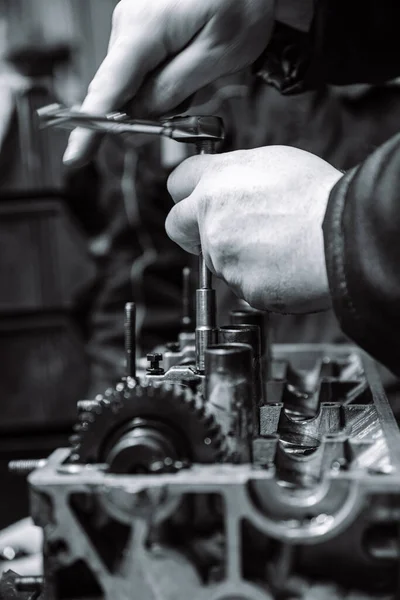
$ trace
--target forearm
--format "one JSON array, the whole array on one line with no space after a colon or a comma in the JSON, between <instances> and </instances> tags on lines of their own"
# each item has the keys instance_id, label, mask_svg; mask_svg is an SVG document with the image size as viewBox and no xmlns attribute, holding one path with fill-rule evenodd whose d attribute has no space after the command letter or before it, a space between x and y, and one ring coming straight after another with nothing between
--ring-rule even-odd
<instances>
[{"instance_id":1,"label":"forearm","mask_svg":"<svg viewBox=\"0 0 400 600\"><path fill-rule=\"evenodd\" d=\"M400 375L400 319L399 315L400 297L400 209L400 135L397 135L377 150L361 165L344 176L331 192L324 223L325 251L329 283L335 311L345 333L394 372Z\"/></svg>"}]
</instances>

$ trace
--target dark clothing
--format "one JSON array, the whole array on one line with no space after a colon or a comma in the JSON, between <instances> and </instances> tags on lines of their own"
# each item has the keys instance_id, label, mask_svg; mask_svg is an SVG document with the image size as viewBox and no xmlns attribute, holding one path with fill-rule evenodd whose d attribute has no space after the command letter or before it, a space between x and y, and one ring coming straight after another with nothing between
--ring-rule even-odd
<instances>
[{"instance_id":1,"label":"dark clothing","mask_svg":"<svg viewBox=\"0 0 400 600\"><path fill-rule=\"evenodd\" d=\"M331 192L323 227L328 276L336 314L345 333L396 374L400 375L400 145L399 134L373 152L369 158L342 178ZM396 0L377 3L372 0L321 0L317 5L313 26L309 35L292 32L287 27L277 27L274 41L258 64L260 76L286 94L314 88L327 83L344 84L359 82L379 83L400 76L400 39L398 33L400 6Z\"/></svg>"},{"instance_id":2,"label":"dark clothing","mask_svg":"<svg viewBox=\"0 0 400 600\"><path fill-rule=\"evenodd\" d=\"M331 291L335 310L344 331L362 347L377 358L395 373L400 375L400 186L400 135L397 135L377 150L357 168L351 171L336 185L331 194L324 222L325 251Z\"/></svg>"},{"instance_id":3,"label":"dark clothing","mask_svg":"<svg viewBox=\"0 0 400 600\"><path fill-rule=\"evenodd\" d=\"M398 26L400 18L400 6L397 0L383 0L379 3L374 0L316 0L315 15L310 33L303 33L281 24L276 24L273 38L263 54L255 63L255 72L268 83L273 85L285 94L314 89L324 84L337 85L346 85L356 83L382 84L399 76L399 58L400 42L398 32Z\"/></svg>"}]
</instances>

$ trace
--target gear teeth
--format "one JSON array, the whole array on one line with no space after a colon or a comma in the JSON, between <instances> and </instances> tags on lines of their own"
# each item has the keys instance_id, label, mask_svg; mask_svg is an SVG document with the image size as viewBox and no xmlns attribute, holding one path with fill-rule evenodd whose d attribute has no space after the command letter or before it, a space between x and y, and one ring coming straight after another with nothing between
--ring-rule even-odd
<instances>
[{"instance_id":1,"label":"gear teeth","mask_svg":"<svg viewBox=\"0 0 400 600\"><path fill-rule=\"evenodd\" d=\"M101 399L99 401L99 405L102 407L110 405L111 399L110 397L101 396Z\"/></svg>"},{"instance_id":2,"label":"gear teeth","mask_svg":"<svg viewBox=\"0 0 400 600\"><path fill-rule=\"evenodd\" d=\"M176 386L173 384L169 382L167 382L165 386L165 391L169 393L172 393L176 390Z\"/></svg>"},{"instance_id":3,"label":"gear teeth","mask_svg":"<svg viewBox=\"0 0 400 600\"><path fill-rule=\"evenodd\" d=\"M96 400L81 400L77 402L77 408L78 414L80 414L86 412L95 412L98 408L100 403Z\"/></svg>"},{"instance_id":4,"label":"gear teeth","mask_svg":"<svg viewBox=\"0 0 400 600\"><path fill-rule=\"evenodd\" d=\"M196 398L193 398L192 394L190 389L186 387L187 388L182 388L184 393L184 398L186 402L189 402L192 398L194 402L196 402Z\"/></svg>"},{"instance_id":5,"label":"gear teeth","mask_svg":"<svg viewBox=\"0 0 400 600\"><path fill-rule=\"evenodd\" d=\"M117 401L112 402L110 406L110 410L115 414L118 414L120 411L123 405L123 402L119 401L115 400Z\"/></svg>"},{"instance_id":6,"label":"gear teeth","mask_svg":"<svg viewBox=\"0 0 400 600\"><path fill-rule=\"evenodd\" d=\"M204 415L203 420L204 424L208 427L211 427L215 422L214 416L211 413L207 414L203 408L203 413Z\"/></svg>"},{"instance_id":7,"label":"gear teeth","mask_svg":"<svg viewBox=\"0 0 400 600\"><path fill-rule=\"evenodd\" d=\"M219 426L215 418L211 413L207 414L206 414L204 409L199 409L198 414L199 420L200 418L203 424L208 430L209 434L213 436L217 435L221 431Z\"/></svg>"},{"instance_id":8,"label":"gear teeth","mask_svg":"<svg viewBox=\"0 0 400 600\"><path fill-rule=\"evenodd\" d=\"M197 411L196 404L194 399L190 399L190 400L186 402L187 405L189 409L192 413L196 413Z\"/></svg>"},{"instance_id":9,"label":"gear teeth","mask_svg":"<svg viewBox=\"0 0 400 600\"><path fill-rule=\"evenodd\" d=\"M77 426L80 428L76 430L78 431L76 432L82 433L88 430L90 425L91 424L87 421L83 421L83 419Z\"/></svg>"},{"instance_id":10,"label":"gear teeth","mask_svg":"<svg viewBox=\"0 0 400 600\"><path fill-rule=\"evenodd\" d=\"M220 431L220 429L218 425L215 422L208 427L209 433L210 436L214 438L219 435Z\"/></svg>"},{"instance_id":11,"label":"gear teeth","mask_svg":"<svg viewBox=\"0 0 400 600\"><path fill-rule=\"evenodd\" d=\"M203 426L208 428L214 422L208 423L206 420L205 414L204 410L200 407L196 406L196 415L198 419L202 422Z\"/></svg>"},{"instance_id":12,"label":"gear teeth","mask_svg":"<svg viewBox=\"0 0 400 600\"><path fill-rule=\"evenodd\" d=\"M194 393L189 387L172 382L152 382L128 388L123 380L112 390L107 390L104 395L96 396L99 410L81 413L74 428L75 437L71 438L72 452L75 462L88 463L104 462L102 451L107 445L110 436L136 418L147 418L168 423L176 432L177 436L182 435L182 446L187 448L188 454L194 463L207 464L226 459L227 454L223 435L214 417L205 410L203 396ZM151 472L175 472L189 465L183 460L170 462L167 456L167 462L162 461L162 466L156 464L151 466Z\"/></svg>"},{"instance_id":13,"label":"gear teeth","mask_svg":"<svg viewBox=\"0 0 400 600\"><path fill-rule=\"evenodd\" d=\"M77 446L80 442L80 435L78 434L74 434L69 437L69 442L73 448L74 447Z\"/></svg>"},{"instance_id":14,"label":"gear teeth","mask_svg":"<svg viewBox=\"0 0 400 600\"><path fill-rule=\"evenodd\" d=\"M92 412L82 412L80 415L81 418L83 423L86 422L90 423L94 422L96 417L95 416Z\"/></svg>"}]
</instances>

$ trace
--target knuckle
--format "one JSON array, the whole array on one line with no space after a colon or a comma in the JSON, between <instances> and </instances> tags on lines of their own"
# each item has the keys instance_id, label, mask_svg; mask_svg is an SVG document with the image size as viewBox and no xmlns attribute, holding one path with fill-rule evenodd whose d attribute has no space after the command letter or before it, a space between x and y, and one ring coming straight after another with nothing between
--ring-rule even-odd
<instances>
[{"instance_id":1,"label":"knuckle","mask_svg":"<svg viewBox=\"0 0 400 600\"><path fill-rule=\"evenodd\" d=\"M174 209L177 207L173 207L167 216L165 223L165 229L168 236L174 241L176 236L177 230L177 211Z\"/></svg>"},{"instance_id":2,"label":"knuckle","mask_svg":"<svg viewBox=\"0 0 400 600\"><path fill-rule=\"evenodd\" d=\"M175 169L169 176L167 180L167 189L169 193L173 198L174 196L174 192L176 188L177 180L177 172L176 174L177 169Z\"/></svg>"},{"instance_id":3,"label":"knuckle","mask_svg":"<svg viewBox=\"0 0 400 600\"><path fill-rule=\"evenodd\" d=\"M202 180L201 184L201 188L199 189L201 201L200 204L203 216L204 215L205 217L209 209L212 205L211 201L215 194L213 186L213 182L208 179L208 177Z\"/></svg>"},{"instance_id":4,"label":"knuckle","mask_svg":"<svg viewBox=\"0 0 400 600\"><path fill-rule=\"evenodd\" d=\"M169 176L167 180L167 187L168 191L172 198L176 197L181 186L185 178L185 165L186 161L182 163L177 167L174 170Z\"/></svg>"},{"instance_id":5,"label":"knuckle","mask_svg":"<svg viewBox=\"0 0 400 600\"><path fill-rule=\"evenodd\" d=\"M115 7L112 14L112 27L116 27L118 23L119 19L121 15L122 10L123 0L121 0Z\"/></svg>"}]
</instances>

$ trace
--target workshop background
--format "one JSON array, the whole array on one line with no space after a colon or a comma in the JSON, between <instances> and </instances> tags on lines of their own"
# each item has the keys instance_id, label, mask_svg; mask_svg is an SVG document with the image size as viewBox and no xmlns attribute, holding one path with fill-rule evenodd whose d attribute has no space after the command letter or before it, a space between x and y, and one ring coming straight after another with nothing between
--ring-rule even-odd
<instances>
[{"instance_id":1,"label":"workshop background","mask_svg":"<svg viewBox=\"0 0 400 600\"><path fill-rule=\"evenodd\" d=\"M96 275L96 263L89 249L89 234L80 218L73 214L67 196L79 197L78 203L85 198L84 174L73 176L69 183L62 170L62 157L66 140L65 132L38 132L35 109L52 101L55 95L67 105L81 101L90 80L106 51L115 0L0 0L0 383L1 407L0 430L0 489L7 489L7 496L0 494L0 528L27 513L26 482L6 473L9 458L31 455L42 456L67 439L70 428L76 414L75 405L78 397L85 397L89 380L84 331L85 293L93 286ZM96 196L94 176L88 186L92 198ZM88 214L94 209L91 204L83 209Z\"/></svg>"},{"instance_id":2,"label":"workshop background","mask_svg":"<svg viewBox=\"0 0 400 600\"><path fill-rule=\"evenodd\" d=\"M174 339L180 327L181 270L191 260L166 237L163 224L171 203L165 184L169 172L190 151L171 142L150 141L135 149L124 147L117 139L106 139L92 164L78 171L64 172L61 160L66 141L65 132L38 129L36 109L55 100L67 105L79 103L89 82L106 52L114 0L0 0L0 488L8 492L0 495L0 527L27 514L26 483L7 472L8 459L46 456L52 449L65 443L75 418L76 400L92 397L119 378L123 370L123 307L126 301L136 301L139 351L144 353L156 345ZM201 92L195 100L196 112L221 114L227 125L227 136L223 150L255 147L270 144L288 144L312 151L344 170L352 167L397 131L400 112L400 90L396 82L377 88L358 86L342 89L325 88L297 97L283 97L246 73L228 78ZM274 339L281 342L336 342L344 339L331 312L308 316L271 316ZM238 301L221 283L217 288L221 312ZM395 394L398 384L385 374L387 389Z\"/></svg>"}]
</instances>

